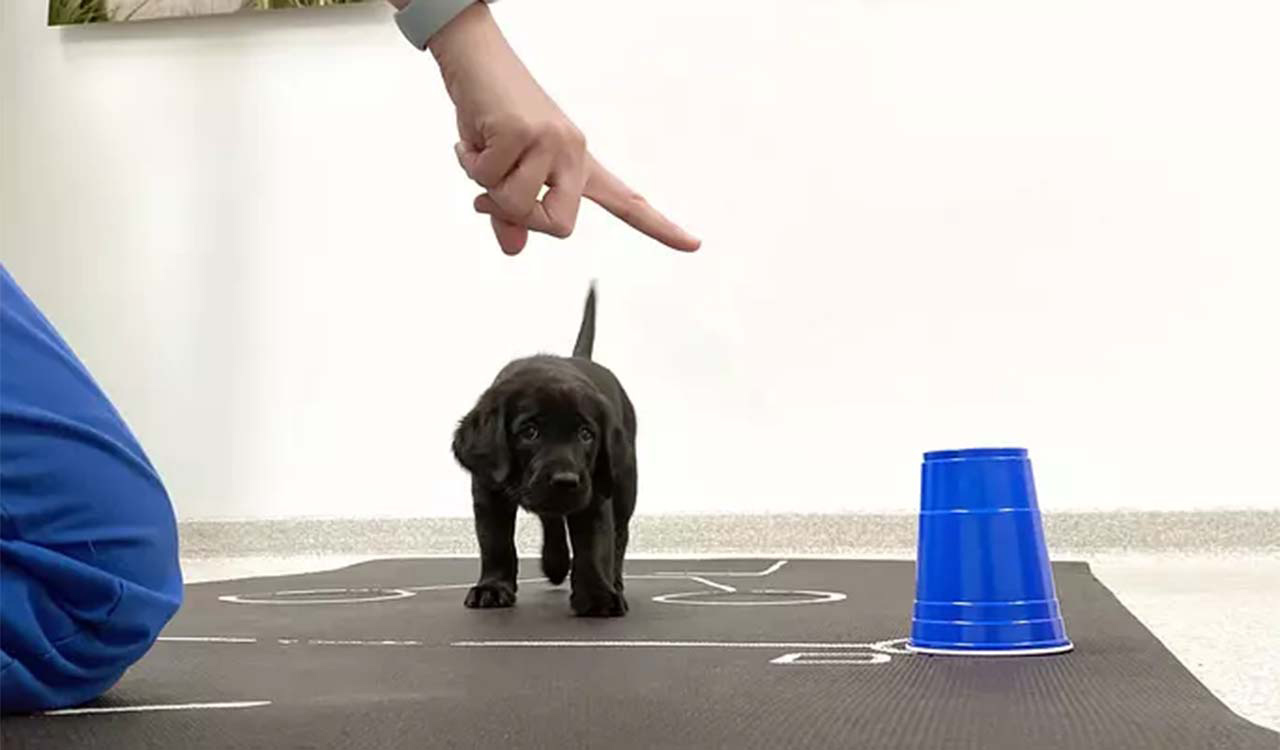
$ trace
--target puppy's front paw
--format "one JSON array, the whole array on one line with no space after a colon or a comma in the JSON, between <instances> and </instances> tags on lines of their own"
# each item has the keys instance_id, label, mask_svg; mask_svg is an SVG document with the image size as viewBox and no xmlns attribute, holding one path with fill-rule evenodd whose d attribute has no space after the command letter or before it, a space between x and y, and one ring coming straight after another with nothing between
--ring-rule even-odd
<instances>
[{"instance_id":1,"label":"puppy's front paw","mask_svg":"<svg viewBox=\"0 0 1280 750\"><path fill-rule=\"evenodd\" d=\"M496 582L478 584L469 590L463 604L468 608L501 608L510 607L515 604L516 598L514 589L507 584Z\"/></svg>"},{"instance_id":2,"label":"puppy's front paw","mask_svg":"<svg viewBox=\"0 0 1280 750\"><path fill-rule=\"evenodd\" d=\"M577 616L590 617L619 617L625 615L629 609L626 599L620 592L606 591L598 591L589 593L575 590L571 595L570 600L571 608Z\"/></svg>"}]
</instances>

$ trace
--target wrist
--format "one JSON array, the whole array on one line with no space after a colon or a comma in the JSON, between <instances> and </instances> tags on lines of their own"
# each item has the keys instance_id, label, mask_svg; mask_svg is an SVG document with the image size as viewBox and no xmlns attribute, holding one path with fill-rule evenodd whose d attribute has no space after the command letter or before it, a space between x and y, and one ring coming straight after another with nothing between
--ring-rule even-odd
<instances>
[{"instance_id":1,"label":"wrist","mask_svg":"<svg viewBox=\"0 0 1280 750\"><path fill-rule=\"evenodd\" d=\"M483 54L484 47L489 47L502 38L497 25L485 2L476 1L472 3L447 23L428 40L427 47L437 61L442 66L469 53Z\"/></svg>"},{"instance_id":2,"label":"wrist","mask_svg":"<svg viewBox=\"0 0 1280 750\"><path fill-rule=\"evenodd\" d=\"M485 23L495 25L481 4L496 0L388 0L398 9L394 15L396 24L409 42L420 51L443 37L467 36ZM437 44L437 49L456 47L459 43Z\"/></svg>"}]
</instances>

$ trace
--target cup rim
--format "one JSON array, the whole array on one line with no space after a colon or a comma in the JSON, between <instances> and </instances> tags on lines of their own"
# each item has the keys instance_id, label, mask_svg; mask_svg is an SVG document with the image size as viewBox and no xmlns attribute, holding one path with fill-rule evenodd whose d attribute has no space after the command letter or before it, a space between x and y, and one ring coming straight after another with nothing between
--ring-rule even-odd
<instances>
[{"instance_id":1,"label":"cup rim","mask_svg":"<svg viewBox=\"0 0 1280 750\"><path fill-rule=\"evenodd\" d=\"M955 449L930 451L924 454L925 462L944 461L973 460L1014 459L1025 459L1028 455L1027 449L1014 447L988 447L984 448Z\"/></svg>"},{"instance_id":2,"label":"cup rim","mask_svg":"<svg viewBox=\"0 0 1280 750\"><path fill-rule=\"evenodd\" d=\"M908 651L918 654L945 656L992 657L1031 656L1060 654L1074 651L1074 644L1068 639L1063 643L1046 646L1030 647L998 648L962 648L928 647L916 646L909 642L905 646Z\"/></svg>"}]
</instances>

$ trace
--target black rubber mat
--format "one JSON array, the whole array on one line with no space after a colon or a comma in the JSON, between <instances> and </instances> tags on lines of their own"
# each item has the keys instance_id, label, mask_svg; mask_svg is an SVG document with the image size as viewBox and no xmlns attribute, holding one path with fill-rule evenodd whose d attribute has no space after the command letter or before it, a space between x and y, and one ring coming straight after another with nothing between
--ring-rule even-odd
<instances>
[{"instance_id":1,"label":"black rubber mat","mask_svg":"<svg viewBox=\"0 0 1280 750\"><path fill-rule=\"evenodd\" d=\"M915 656L903 651L914 587L911 562L826 560L634 561L628 564L630 616L613 620L574 619L569 613L566 590L532 579L521 584L518 606L509 610L467 611L461 601L478 568L477 560L384 560L332 572L190 586L188 603L153 651L109 695L87 708L101 713L6 718L0 736L5 750L99 748L203 750L207 748L856 748L1095 749L1250 748L1276 750L1280 737L1236 716L1206 689L1079 562L1054 565L1074 653L1010 659ZM531 576L537 563L521 561Z\"/></svg>"}]
</instances>

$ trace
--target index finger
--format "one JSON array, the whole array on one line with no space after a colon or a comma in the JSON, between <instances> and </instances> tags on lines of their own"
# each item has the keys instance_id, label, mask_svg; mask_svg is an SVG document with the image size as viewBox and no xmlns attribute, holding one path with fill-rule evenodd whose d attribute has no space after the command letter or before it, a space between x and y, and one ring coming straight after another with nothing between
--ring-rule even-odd
<instances>
[{"instance_id":1,"label":"index finger","mask_svg":"<svg viewBox=\"0 0 1280 750\"><path fill-rule=\"evenodd\" d=\"M605 168L588 153L588 179L583 195L632 227L668 246L684 252L692 252L700 248L701 242L655 209L642 197Z\"/></svg>"}]
</instances>

